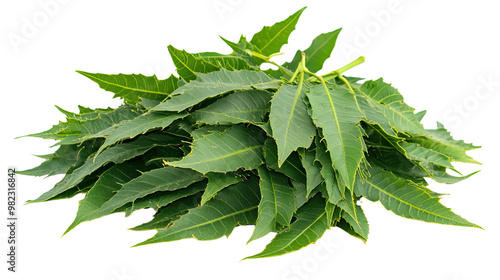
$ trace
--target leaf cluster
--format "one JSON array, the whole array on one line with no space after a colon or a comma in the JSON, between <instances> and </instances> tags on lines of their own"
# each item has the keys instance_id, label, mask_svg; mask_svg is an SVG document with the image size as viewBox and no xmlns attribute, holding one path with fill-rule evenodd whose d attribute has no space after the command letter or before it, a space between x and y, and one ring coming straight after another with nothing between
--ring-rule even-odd
<instances>
[{"instance_id":1,"label":"leaf cluster","mask_svg":"<svg viewBox=\"0 0 500 280\"><path fill-rule=\"evenodd\" d=\"M83 222L118 212L128 215L137 209L152 208L157 212L151 221L137 226L132 230L157 230L157 235L137 245L191 238L210 240L229 235L237 225L256 225L249 241L260 238L272 232L277 234L263 251L248 258L270 257L295 251L318 240L328 228L337 227L364 241L368 239L369 225L359 201L362 197L372 201L378 201L387 209L402 217L435 223L474 227L479 227L458 216L439 202L441 195L428 188L427 178L443 183L456 183L472 175L461 175L451 162L478 163L465 152L479 147L453 139L448 131L439 123L437 129L425 129L420 121L426 112L415 113L396 89L382 79L360 82L364 79L343 76L344 72L364 61L360 58L345 66L321 76L316 74L330 56L335 45L340 29L317 36L306 50L297 52L292 61L279 66L270 59L286 44L304 8L286 19L256 33L249 42L243 35L236 43L223 38L233 51L230 55L212 52L192 53L169 46L169 51L179 75L160 80L155 76L117 74L113 75L79 72L125 101L119 108L93 109L81 107L76 114L57 107L67 118L44 132L28 135L57 141L54 154L39 156L46 160L39 166L19 173L37 176L64 174L63 179L52 188L30 203L69 198L84 192L76 217L67 232ZM262 64L274 64L274 69L261 71Z\"/></svg>"}]
</instances>

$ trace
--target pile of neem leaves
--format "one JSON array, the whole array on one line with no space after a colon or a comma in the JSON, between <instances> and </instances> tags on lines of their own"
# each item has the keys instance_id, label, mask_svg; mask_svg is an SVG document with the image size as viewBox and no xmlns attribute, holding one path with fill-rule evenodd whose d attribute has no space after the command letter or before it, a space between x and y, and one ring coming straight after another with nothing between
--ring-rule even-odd
<instances>
[{"instance_id":1,"label":"pile of neem leaves","mask_svg":"<svg viewBox=\"0 0 500 280\"><path fill-rule=\"evenodd\" d=\"M31 203L74 197L78 193L86 194L68 231L82 222L123 211L128 215L137 209L152 208L157 211L152 221L136 226L133 230L157 230L157 235L137 245L191 238L209 240L228 236L237 225L256 225L249 242L272 232L278 233L262 252L248 258L270 257L294 251L318 240L328 228L337 227L364 241L368 238L369 226L364 213L358 202L361 197L381 203L385 208L403 217L441 224L477 227L439 203L441 194L429 190L425 177L443 183L454 183L467 178L456 171L451 162L478 163L465 152L479 147L452 139L447 130L439 123L437 129L424 129L420 121L426 112L415 113L413 108L404 103L402 95L392 86L381 79L359 82L363 79L343 76L343 72L363 62L363 56L339 69L320 76L315 74L332 52L340 29L319 35L306 50L297 52L292 61L279 66L271 60L287 42L304 8L285 20L270 27L265 27L248 41L244 36L236 43L223 39L234 51L228 55L210 52L192 54L169 46L169 51L179 75L164 80L140 75L110 75L79 72L124 100L124 104L116 109L92 109L81 107L77 114L58 108L66 116L66 120L41 133L29 135L58 141L56 153L40 156L47 160L39 166L19 173L37 176L65 174L64 179ZM260 67L264 63L276 65L275 70L262 71Z\"/></svg>"}]
</instances>

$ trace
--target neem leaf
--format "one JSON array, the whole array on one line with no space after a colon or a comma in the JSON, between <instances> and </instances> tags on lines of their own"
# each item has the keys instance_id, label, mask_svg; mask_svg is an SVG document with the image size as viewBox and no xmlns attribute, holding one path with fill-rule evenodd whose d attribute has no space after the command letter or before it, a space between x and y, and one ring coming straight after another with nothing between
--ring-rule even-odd
<instances>
[{"instance_id":1,"label":"neem leaf","mask_svg":"<svg viewBox=\"0 0 500 280\"><path fill-rule=\"evenodd\" d=\"M364 155L364 146L362 136L363 136L359 126L359 122L363 115L357 107L355 97L346 88L340 87L333 87L327 88L322 85L316 85L311 87L307 95L312 107L312 117L315 124L322 129L328 151L329 151L334 168L339 171L339 176L343 182L349 189L353 189L354 181L358 167Z\"/></svg>"},{"instance_id":2,"label":"neem leaf","mask_svg":"<svg viewBox=\"0 0 500 280\"><path fill-rule=\"evenodd\" d=\"M185 113L174 113L166 114L162 112L148 112L132 120L125 122L114 130L107 136L105 141L97 153L101 153L104 149L114 144L119 141L133 138L140 134L143 134L147 132L152 129L160 128L162 129L170 125L173 121L182 118L188 115Z\"/></svg>"},{"instance_id":3,"label":"neem leaf","mask_svg":"<svg viewBox=\"0 0 500 280\"><path fill-rule=\"evenodd\" d=\"M280 81L274 79L262 72L244 70L234 71L229 71L225 69L207 74L200 74L197 79L181 87L171 94L171 98L168 99L152 109L156 111L181 111L199 103L208 98L217 96L232 91L239 90L260 89L262 90L276 88L279 86Z\"/></svg>"},{"instance_id":4,"label":"neem leaf","mask_svg":"<svg viewBox=\"0 0 500 280\"><path fill-rule=\"evenodd\" d=\"M98 84L102 89L115 93L114 97L121 97L125 102L134 104L135 103L142 98L153 99L163 99L176 89L177 87L178 78L172 75L168 79L162 80L158 80L156 76L149 77L139 74L120 74L112 75L108 74L90 73L82 71L76 71L85 76Z\"/></svg>"},{"instance_id":5,"label":"neem leaf","mask_svg":"<svg viewBox=\"0 0 500 280\"><path fill-rule=\"evenodd\" d=\"M166 141L170 136L160 133L154 134L143 135L132 141L118 145L106 150L95 157L89 157L82 166L74 170L74 172L65 176L62 181L56 184L53 189L46 192L36 199L28 202L39 202L47 200L59 194L72 188L82 180L86 176L105 164L111 162L118 164L127 160L143 154L152 148L159 145L168 145Z\"/></svg>"},{"instance_id":6,"label":"neem leaf","mask_svg":"<svg viewBox=\"0 0 500 280\"><path fill-rule=\"evenodd\" d=\"M261 131L253 127L246 127L243 125L233 125L221 132L214 132L201 138L194 140L191 153L179 161L169 162L168 164L172 166L194 169L204 174L208 172L223 172L235 171L240 168L248 170L254 169L261 165L264 161L262 150L264 143Z\"/></svg>"},{"instance_id":7,"label":"neem leaf","mask_svg":"<svg viewBox=\"0 0 500 280\"><path fill-rule=\"evenodd\" d=\"M449 209L439 203L439 198L433 197L421 189L415 186L412 182L399 178L390 172L377 167L373 167L369 169L371 176L365 180L357 180L355 192L363 196L372 201L379 201L386 209L406 218L415 219L433 223L473 227L480 227L467 221L454 213Z\"/></svg>"},{"instance_id":8,"label":"neem leaf","mask_svg":"<svg viewBox=\"0 0 500 280\"><path fill-rule=\"evenodd\" d=\"M271 257L281 255L295 251L296 251L318 240L329 227L326 213L324 209L324 199L319 195L317 195L313 198L312 198L304 205L299 209L296 216L297 218L290 226L289 230L278 233L274 238L261 253L246 258L244 259Z\"/></svg>"},{"instance_id":9,"label":"neem leaf","mask_svg":"<svg viewBox=\"0 0 500 280\"><path fill-rule=\"evenodd\" d=\"M208 106L195 111L191 115L192 120L198 123L212 125L226 125L242 123L262 124L269 111L269 102L271 99L271 93L260 90L245 90L232 93L216 101Z\"/></svg>"},{"instance_id":10,"label":"neem leaf","mask_svg":"<svg viewBox=\"0 0 500 280\"><path fill-rule=\"evenodd\" d=\"M304 52L298 51L292 61L279 65L272 60L286 43L304 8L288 18L256 33L249 42L244 35L235 43L222 38L234 51L228 55L215 52L189 53L171 46L167 47L181 78L172 76L165 80L139 75L109 75L80 72L124 100L125 104L116 108L93 109L79 106L79 112L70 112L56 107L67 118L46 131L29 135L57 141L58 149L52 154L37 156L45 160L40 166L17 173L34 176L64 174L60 182L32 202L56 200L86 194L68 231L80 223L118 212L125 212L126 218L137 209L149 208L157 211L152 219L131 230L157 230L156 235L138 245L192 238L207 240L228 236L237 225L255 225L248 242L274 232L275 236L262 252L247 258L272 257L295 251L317 241L328 228L337 227L366 242L369 232L368 221L358 201L363 198L380 202L384 207L400 216L435 223L473 227L479 227L455 214L440 203L441 194L431 190L427 178L450 184L464 180L477 172L463 176L451 162L479 163L466 153L478 147L453 138L440 122L435 129L425 129L421 122L426 111L415 113L396 89L382 79L360 82L362 78L342 76L344 72L364 62L364 56L322 76L316 75L333 51L340 29L317 36ZM273 64L272 68L261 70L262 64Z\"/></svg>"},{"instance_id":11,"label":"neem leaf","mask_svg":"<svg viewBox=\"0 0 500 280\"><path fill-rule=\"evenodd\" d=\"M192 209L166 229L159 229L157 234L151 238L135 246L161 242L166 242L188 238L195 238L199 240L211 240L230 235L235 226L251 224L255 223L257 216L257 210L260 198L259 192L258 181L257 177L252 177L247 180L225 189L220 192L212 199L201 206Z\"/></svg>"},{"instance_id":12,"label":"neem leaf","mask_svg":"<svg viewBox=\"0 0 500 280\"><path fill-rule=\"evenodd\" d=\"M220 191L225 188L242 181L246 178L240 174L234 172L222 173L210 172L205 174L208 179L208 183L205 191L202 197L201 204L203 204L209 200L213 197Z\"/></svg>"},{"instance_id":13,"label":"neem leaf","mask_svg":"<svg viewBox=\"0 0 500 280\"><path fill-rule=\"evenodd\" d=\"M274 96L271 102L270 115L270 123L274 137L276 141L278 149L278 164L280 167L288 157L291 152L295 151L300 147L309 147L316 133L316 129L312 121L307 112L307 108L303 100L305 96L304 91L304 87L292 85L283 85Z\"/></svg>"},{"instance_id":14,"label":"neem leaf","mask_svg":"<svg viewBox=\"0 0 500 280\"><path fill-rule=\"evenodd\" d=\"M288 42L288 38L291 33L295 28L296 23L297 23L300 16L305 9L304 7L289 17L285 20L277 23L270 27L266 26L260 31L253 36L250 42L252 44L260 50L260 53L266 56L279 52L282 46Z\"/></svg>"},{"instance_id":15,"label":"neem leaf","mask_svg":"<svg viewBox=\"0 0 500 280\"><path fill-rule=\"evenodd\" d=\"M341 30L341 28L334 31L322 34L316 37L308 48L304 51L303 51L306 55L305 63L308 69L312 72L316 72L322 69L324 62L329 58L334 47L336 43L337 38ZM301 51L297 51L293 59L290 63L285 63L284 66L291 70L295 70L301 61L302 53Z\"/></svg>"},{"instance_id":16,"label":"neem leaf","mask_svg":"<svg viewBox=\"0 0 500 280\"><path fill-rule=\"evenodd\" d=\"M261 166L258 170L260 181L259 185L261 194L261 200L258 209L258 216L254 230L252 235L248 242L252 241L264 236L269 233L276 231L278 225L289 226L295 209L295 198L293 186L291 187L287 176L273 171L269 171L267 167Z\"/></svg>"}]
</instances>

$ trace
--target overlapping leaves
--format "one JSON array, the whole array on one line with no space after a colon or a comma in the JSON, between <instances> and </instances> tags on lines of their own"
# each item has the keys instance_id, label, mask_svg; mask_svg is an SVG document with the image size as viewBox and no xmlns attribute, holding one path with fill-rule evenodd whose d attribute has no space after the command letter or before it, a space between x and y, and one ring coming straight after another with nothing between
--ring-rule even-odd
<instances>
[{"instance_id":1,"label":"overlapping leaves","mask_svg":"<svg viewBox=\"0 0 500 280\"><path fill-rule=\"evenodd\" d=\"M77 194L84 193L75 219L66 232L85 222L116 212L125 212L127 216L137 209L152 208L157 212L151 221L137 226L132 230L157 230L157 235L137 245L193 238L208 240L228 236L236 226L255 225L249 242L274 232L274 238L263 251L248 258L272 257L295 251L318 240L328 228L336 227L366 242L369 231L368 221L358 201L362 198L380 202L385 208L403 217L429 222L478 228L439 203L441 195L429 189L427 178L444 183L455 183L472 176L459 174L452 162L479 163L465 153L478 147L453 138L441 123L436 129L426 130L420 122L425 112L415 114L414 109L405 103L399 91L381 79L359 83L360 79L343 77L344 72L362 60L321 76L316 75L333 51L340 29L319 35L304 52L298 51L292 61L279 65L277 70L260 71L260 64L273 63L270 58L286 44L304 8L285 20L264 28L249 40L242 36L237 43L223 39L234 51L230 54L207 52L191 54L184 50L168 47L179 77L172 76L165 80L133 74L108 75L79 72L123 100L125 104L115 109L92 109L81 107L77 114L58 108L67 119L44 132L28 135L57 141L58 148L53 154L38 156L46 160L39 166L19 173L36 176L64 174L63 180L31 203L72 197Z\"/></svg>"}]
</instances>

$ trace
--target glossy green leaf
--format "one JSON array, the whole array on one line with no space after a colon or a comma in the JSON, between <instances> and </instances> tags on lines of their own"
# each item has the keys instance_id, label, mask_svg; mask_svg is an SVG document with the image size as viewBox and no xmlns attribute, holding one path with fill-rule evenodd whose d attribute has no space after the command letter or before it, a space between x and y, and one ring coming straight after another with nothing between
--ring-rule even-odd
<instances>
[{"instance_id":1,"label":"glossy green leaf","mask_svg":"<svg viewBox=\"0 0 500 280\"><path fill-rule=\"evenodd\" d=\"M303 206L299 209L296 216L297 218L291 225L289 230L278 233L262 252L246 258L247 259L277 256L296 251L318 240L329 227L327 220L327 216L324 210L324 199L318 195L311 199Z\"/></svg>"},{"instance_id":2,"label":"glossy green leaf","mask_svg":"<svg viewBox=\"0 0 500 280\"><path fill-rule=\"evenodd\" d=\"M276 139L278 150L278 163L280 167L291 153L301 147L309 148L316 133L316 129L312 121L307 112L307 108L303 100L305 96L303 87L292 85L283 85L274 96L271 102L270 115L270 123L272 130L274 139Z\"/></svg>"},{"instance_id":3,"label":"glossy green leaf","mask_svg":"<svg viewBox=\"0 0 500 280\"><path fill-rule=\"evenodd\" d=\"M245 90L232 93L220 99L206 107L202 108L191 113L192 120L198 123L212 125L226 125L242 123L262 124L265 120L265 118L269 111L271 96L269 92L258 90Z\"/></svg>"},{"instance_id":4,"label":"glossy green leaf","mask_svg":"<svg viewBox=\"0 0 500 280\"><path fill-rule=\"evenodd\" d=\"M304 51L303 51L306 55L305 63L307 67L310 71L314 73L322 69L324 63L330 56L336 43L337 38L341 30L340 28L328 33L321 34L314 39L309 47ZM294 71L297 67L301 60L302 55L302 51L297 51L293 59L290 63L285 63L284 66Z\"/></svg>"},{"instance_id":5,"label":"glossy green leaf","mask_svg":"<svg viewBox=\"0 0 500 280\"><path fill-rule=\"evenodd\" d=\"M372 201L380 201L385 208L403 217L413 219L434 223L474 227L479 227L455 214L448 208L439 203L439 198L433 197L426 192L419 188L414 186L413 182L399 178L391 172L373 166L369 171L371 175L367 180L358 180L356 186L356 193L363 196Z\"/></svg>"},{"instance_id":6,"label":"glossy green leaf","mask_svg":"<svg viewBox=\"0 0 500 280\"><path fill-rule=\"evenodd\" d=\"M171 94L171 98L168 99L152 109L156 111L181 111L193 106L206 99L234 91L241 90L258 89L262 90L276 88L279 86L280 81L274 79L262 72L244 70L232 71L221 69L220 71L204 74L200 74L197 79L181 87Z\"/></svg>"},{"instance_id":7,"label":"glossy green leaf","mask_svg":"<svg viewBox=\"0 0 500 280\"><path fill-rule=\"evenodd\" d=\"M353 189L356 172L360 163L364 156L364 146L359 122L362 116L356 105L355 97L345 88L341 87L334 87L326 88L321 85L316 85L311 87L307 95L312 107L312 117L315 124L322 129L327 148L330 153L331 159L334 167L339 173L339 177L349 189Z\"/></svg>"},{"instance_id":8,"label":"glossy green leaf","mask_svg":"<svg viewBox=\"0 0 500 280\"><path fill-rule=\"evenodd\" d=\"M242 181L246 179L242 174L234 173L236 172L220 173L210 172L205 174L208 179L208 183L205 191L202 197L201 204L203 204L212 198L220 191L225 188L235 184Z\"/></svg>"},{"instance_id":9,"label":"glossy green leaf","mask_svg":"<svg viewBox=\"0 0 500 280\"><path fill-rule=\"evenodd\" d=\"M258 209L258 216L253 233L248 242L255 240L264 236L271 232L275 232L278 225L289 227L295 208L295 200L294 189L290 185L288 177L280 173L268 170L267 167L261 166L258 170L260 181L259 185L260 187L261 198Z\"/></svg>"},{"instance_id":10,"label":"glossy green leaf","mask_svg":"<svg viewBox=\"0 0 500 280\"><path fill-rule=\"evenodd\" d=\"M85 76L98 84L102 89L115 93L114 98L119 97L128 103L135 103L142 98L153 99L164 99L177 88L178 78L172 75L167 79L163 80L158 80L156 76L152 76L150 77L139 74L120 74L112 75L108 74L90 73L82 71L76 71Z\"/></svg>"},{"instance_id":11,"label":"glossy green leaf","mask_svg":"<svg viewBox=\"0 0 500 280\"><path fill-rule=\"evenodd\" d=\"M260 50L260 53L266 56L279 52L282 46L288 42L288 38L291 33L295 28L296 23L297 23L300 16L305 9L304 7L283 21L276 23L272 26L266 26L260 31L253 36L250 42Z\"/></svg>"},{"instance_id":12,"label":"glossy green leaf","mask_svg":"<svg viewBox=\"0 0 500 280\"><path fill-rule=\"evenodd\" d=\"M225 189L220 192L212 199L201 206L192 209L166 229L159 229L157 234L151 238L143 242L135 246L161 242L166 242L188 238L195 238L199 240L211 240L230 235L235 226L253 224L257 218L257 210L260 199L258 180L256 177L252 177L247 180Z\"/></svg>"},{"instance_id":13,"label":"glossy green leaf","mask_svg":"<svg viewBox=\"0 0 500 280\"><path fill-rule=\"evenodd\" d=\"M254 169L263 164L264 160L262 152L262 148L264 144L264 140L262 132L253 127L246 127L243 125L234 125L226 129L222 132L215 132L198 139L194 139L191 153L179 161L171 162L167 163L172 166L194 169L204 174L208 172L224 172L235 171L240 168L248 170Z\"/></svg>"}]
</instances>

